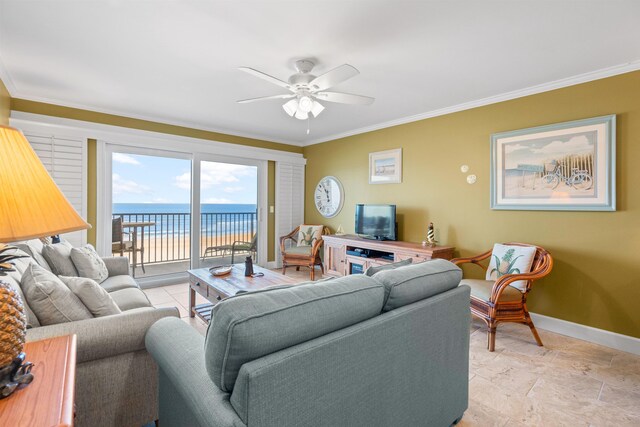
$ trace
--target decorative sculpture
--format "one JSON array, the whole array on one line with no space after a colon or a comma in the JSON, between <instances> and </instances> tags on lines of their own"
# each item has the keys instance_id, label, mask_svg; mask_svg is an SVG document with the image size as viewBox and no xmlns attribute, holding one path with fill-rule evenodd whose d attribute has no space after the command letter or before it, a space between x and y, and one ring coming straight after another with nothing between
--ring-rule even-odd
<instances>
[{"instance_id":1,"label":"decorative sculpture","mask_svg":"<svg viewBox=\"0 0 640 427\"><path fill-rule=\"evenodd\" d=\"M25 362L25 355L22 351L24 347L27 322L23 303L18 293L10 284L0 281L0 399L7 397L21 384L28 384L33 380L33 376L30 372L32 367L31 362ZM9 255L7 252L16 248L0 243L0 276L14 270L11 260L24 257L24 255L18 255L13 252Z\"/></svg>"},{"instance_id":2,"label":"decorative sculpture","mask_svg":"<svg viewBox=\"0 0 640 427\"><path fill-rule=\"evenodd\" d=\"M28 384L33 380L33 376L30 372L32 367L31 362L25 362L25 355L23 351L26 333L26 318L23 305L20 297L10 284L0 281L0 335L2 339L0 343L0 399L7 397L21 384Z\"/></svg>"},{"instance_id":3,"label":"decorative sculpture","mask_svg":"<svg viewBox=\"0 0 640 427\"><path fill-rule=\"evenodd\" d=\"M435 239L435 235L434 226L432 222L430 222L428 226L427 234L425 242L422 243L426 246L435 247L437 243Z\"/></svg>"}]
</instances>

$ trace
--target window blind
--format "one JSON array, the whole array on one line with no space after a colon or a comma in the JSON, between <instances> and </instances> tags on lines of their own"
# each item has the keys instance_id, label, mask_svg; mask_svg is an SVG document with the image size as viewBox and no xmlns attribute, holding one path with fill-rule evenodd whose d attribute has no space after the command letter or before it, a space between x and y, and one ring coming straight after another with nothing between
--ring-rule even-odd
<instances>
[{"instance_id":1,"label":"window blind","mask_svg":"<svg viewBox=\"0 0 640 427\"><path fill-rule=\"evenodd\" d=\"M281 162L276 162L276 218L275 222L276 228L276 259L278 268L282 265L282 261L279 246L279 237L288 234L296 227L300 225L304 222L304 185L305 169L304 165Z\"/></svg>"},{"instance_id":2,"label":"window blind","mask_svg":"<svg viewBox=\"0 0 640 427\"><path fill-rule=\"evenodd\" d=\"M40 159L54 181L70 203L83 218L87 218L86 159L86 151L87 147L86 140L24 132L25 136ZM63 237L76 247L86 243L86 230L63 234Z\"/></svg>"}]
</instances>

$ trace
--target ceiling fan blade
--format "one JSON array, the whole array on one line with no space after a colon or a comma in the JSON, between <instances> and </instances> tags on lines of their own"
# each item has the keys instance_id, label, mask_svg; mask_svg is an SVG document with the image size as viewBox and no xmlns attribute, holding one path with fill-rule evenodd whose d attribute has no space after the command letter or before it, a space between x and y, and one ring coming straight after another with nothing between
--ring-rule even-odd
<instances>
[{"instance_id":1,"label":"ceiling fan blade","mask_svg":"<svg viewBox=\"0 0 640 427\"><path fill-rule=\"evenodd\" d=\"M282 95L277 95L261 97L242 100L238 100L237 103L249 103L259 101L275 99L287 99L292 98L296 96L295 94L280 94Z\"/></svg>"},{"instance_id":2,"label":"ceiling fan blade","mask_svg":"<svg viewBox=\"0 0 640 427\"><path fill-rule=\"evenodd\" d=\"M318 92L313 95L321 100L338 103L348 104L365 105L369 105L374 102L375 98L359 95L345 93L335 92L328 92Z\"/></svg>"},{"instance_id":3,"label":"ceiling fan blade","mask_svg":"<svg viewBox=\"0 0 640 427\"><path fill-rule=\"evenodd\" d=\"M343 64L317 77L309 83L309 87L311 88L312 92L327 89L359 74L359 71L354 67L348 64Z\"/></svg>"},{"instance_id":4,"label":"ceiling fan blade","mask_svg":"<svg viewBox=\"0 0 640 427\"><path fill-rule=\"evenodd\" d=\"M291 90L291 86L286 82L272 76L249 67L239 67L239 69L245 72L254 76L262 79L284 88Z\"/></svg>"}]
</instances>

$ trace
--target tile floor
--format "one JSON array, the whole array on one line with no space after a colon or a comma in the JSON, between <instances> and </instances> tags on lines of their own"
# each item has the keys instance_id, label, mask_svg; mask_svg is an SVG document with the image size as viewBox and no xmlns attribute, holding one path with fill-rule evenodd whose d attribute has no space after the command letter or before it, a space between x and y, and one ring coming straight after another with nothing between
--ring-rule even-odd
<instances>
[{"instance_id":1,"label":"tile floor","mask_svg":"<svg viewBox=\"0 0 640 427\"><path fill-rule=\"evenodd\" d=\"M486 334L482 321L474 320L471 326L469 384L470 404L459 426L640 426L640 357L627 353L539 329L545 347L536 346L528 328L522 325L508 324L499 326L495 352L491 353L486 350ZM192 325L203 335L206 331L206 324L199 319L188 317L188 284L180 284L144 290L151 302L157 307L174 306L179 309L182 320ZM292 270L286 274L308 281L308 272ZM197 304L206 301L198 295Z\"/></svg>"}]
</instances>

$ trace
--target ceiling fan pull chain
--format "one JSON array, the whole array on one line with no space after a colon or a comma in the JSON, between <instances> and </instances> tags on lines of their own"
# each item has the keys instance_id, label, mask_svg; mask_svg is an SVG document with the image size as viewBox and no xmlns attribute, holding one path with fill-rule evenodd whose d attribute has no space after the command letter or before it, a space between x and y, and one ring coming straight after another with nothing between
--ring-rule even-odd
<instances>
[{"instance_id":1,"label":"ceiling fan pull chain","mask_svg":"<svg viewBox=\"0 0 640 427\"><path fill-rule=\"evenodd\" d=\"M309 135L310 133L310 119L308 116L307 121L307 127L306 134Z\"/></svg>"}]
</instances>

